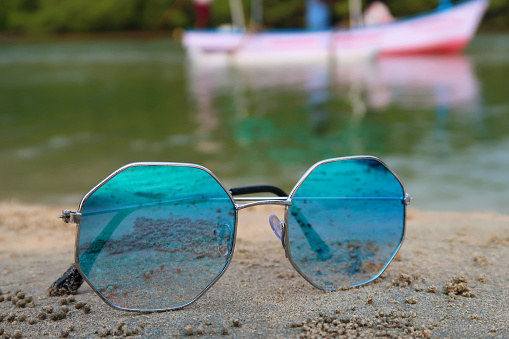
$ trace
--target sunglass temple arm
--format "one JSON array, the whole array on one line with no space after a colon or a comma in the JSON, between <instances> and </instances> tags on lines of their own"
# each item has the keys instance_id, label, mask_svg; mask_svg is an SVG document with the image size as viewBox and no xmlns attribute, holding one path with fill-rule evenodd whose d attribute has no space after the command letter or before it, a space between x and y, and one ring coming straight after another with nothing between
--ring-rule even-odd
<instances>
[{"instance_id":1,"label":"sunglass temple arm","mask_svg":"<svg viewBox=\"0 0 509 339\"><path fill-rule=\"evenodd\" d=\"M286 192L279 188L274 186L268 185L258 185L256 186L248 186L244 187L232 188L230 190L231 195L233 196L249 194L262 193L271 193L279 197L286 197L288 196Z\"/></svg>"}]
</instances>

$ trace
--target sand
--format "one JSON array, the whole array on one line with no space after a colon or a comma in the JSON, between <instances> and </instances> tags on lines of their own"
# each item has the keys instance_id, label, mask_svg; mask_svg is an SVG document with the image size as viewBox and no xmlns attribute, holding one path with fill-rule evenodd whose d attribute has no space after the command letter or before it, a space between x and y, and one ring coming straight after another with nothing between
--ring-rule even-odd
<instances>
[{"instance_id":1,"label":"sand","mask_svg":"<svg viewBox=\"0 0 509 339\"><path fill-rule=\"evenodd\" d=\"M172 336L285 338L290 337L468 337L509 338L509 217L489 212L469 213L424 212L410 208L406 236L402 249L381 278L366 286L333 292L324 292L314 288L295 272L285 257L283 249L267 223L269 214L281 212L276 208L261 207L240 211L236 251L228 271L202 298L183 310L149 314L127 313L110 308L85 284L73 297L49 297L46 289L64 272L73 261L75 225L63 223L56 218L62 208L56 207L27 205L5 202L0 205L0 301L0 337L94 337L111 335L155 338Z\"/></svg>"}]
</instances>

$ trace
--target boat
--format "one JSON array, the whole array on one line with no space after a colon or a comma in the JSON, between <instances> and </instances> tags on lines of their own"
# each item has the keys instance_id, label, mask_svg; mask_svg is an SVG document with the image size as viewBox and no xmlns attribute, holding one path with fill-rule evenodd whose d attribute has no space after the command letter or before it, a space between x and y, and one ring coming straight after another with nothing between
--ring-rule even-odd
<instances>
[{"instance_id":1,"label":"boat","mask_svg":"<svg viewBox=\"0 0 509 339\"><path fill-rule=\"evenodd\" d=\"M466 0L446 6L440 6L435 10L415 16L402 18L386 23L366 26L360 25L348 28L321 30L284 30L251 32L244 29L225 29L187 30L183 36L183 45L192 59L207 57L209 58L226 57L241 62L255 63L278 62L288 62L313 59L318 60L364 58L380 55L385 56L425 54L440 54L461 53L470 42L486 10L489 0Z\"/></svg>"}]
</instances>

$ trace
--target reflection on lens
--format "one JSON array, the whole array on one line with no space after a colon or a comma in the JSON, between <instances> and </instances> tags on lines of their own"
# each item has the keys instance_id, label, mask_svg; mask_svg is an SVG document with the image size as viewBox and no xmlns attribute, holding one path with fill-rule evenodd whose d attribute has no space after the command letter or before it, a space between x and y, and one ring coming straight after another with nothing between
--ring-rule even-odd
<instances>
[{"instance_id":1,"label":"reflection on lens","mask_svg":"<svg viewBox=\"0 0 509 339\"><path fill-rule=\"evenodd\" d=\"M235 224L235 209L230 197L216 180L203 169L183 166L133 166L125 169L109 180L88 198L82 208L82 217L79 234L78 256L80 268L90 282L101 295L115 306L128 309L149 310L176 308L190 303L205 290L221 273L229 262L232 252Z\"/></svg>"},{"instance_id":2,"label":"reflection on lens","mask_svg":"<svg viewBox=\"0 0 509 339\"><path fill-rule=\"evenodd\" d=\"M292 197L292 204L289 209L289 249L294 266L307 279L320 288L335 289L341 286L352 286L367 282L375 278L383 271L397 251L403 238L405 207L403 202L404 192L402 185L392 172L375 158L340 160L321 164L310 173Z\"/></svg>"}]
</instances>

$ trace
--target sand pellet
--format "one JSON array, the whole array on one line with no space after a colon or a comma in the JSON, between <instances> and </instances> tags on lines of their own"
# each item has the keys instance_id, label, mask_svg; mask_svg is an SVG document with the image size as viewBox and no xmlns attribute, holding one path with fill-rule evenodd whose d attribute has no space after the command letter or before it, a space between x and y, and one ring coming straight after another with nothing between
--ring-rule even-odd
<instances>
[{"instance_id":1,"label":"sand pellet","mask_svg":"<svg viewBox=\"0 0 509 339\"><path fill-rule=\"evenodd\" d=\"M452 279L451 283L447 283L443 288L443 292L451 297L452 296L459 295L465 297L475 297L475 294L473 293L468 285L467 279L463 276L459 276Z\"/></svg>"},{"instance_id":2,"label":"sand pellet","mask_svg":"<svg viewBox=\"0 0 509 339\"><path fill-rule=\"evenodd\" d=\"M417 302L417 300L413 297L411 298L406 298L405 301L407 304L416 304Z\"/></svg>"},{"instance_id":3,"label":"sand pellet","mask_svg":"<svg viewBox=\"0 0 509 339\"><path fill-rule=\"evenodd\" d=\"M406 287L411 285L414 280L414 279L411 275L404 273L400 273L397 279L395 280L393 280L392 285L400 287Z\"/></svg>"},{"instance_id":4,"label":"sand pellet","mask_svg":"<svg viewBox=\"0 0 509 339\"><path fill-rule=\"evenodd\" d=\"M85 305L85 303L83 302L79 302L77 303L76 303L75 307L76 309L80 309L84 307Z\"/></svg>"},{"instance_id":5,"label":"sand pellet","mask_svg":"<svg viewBox=\"0 0 509 339\"><path fill-rule=\"evenodd\" d=\"M194 334L193 326L191 325L187 325L184 329L184 331L185 335L189 335L189 336Z\"/></svg>"},{"instance_id":6,"label":"sand pellet","mask_svg":"<svg viewBox=\"0 0 509 339\"><path fill-rule=\"evenodd\" d=\"M98 332L98 336L100 337L104 337L108 336L110 332L105 328L101 328Z\"/></svg>"}]
</instances>

